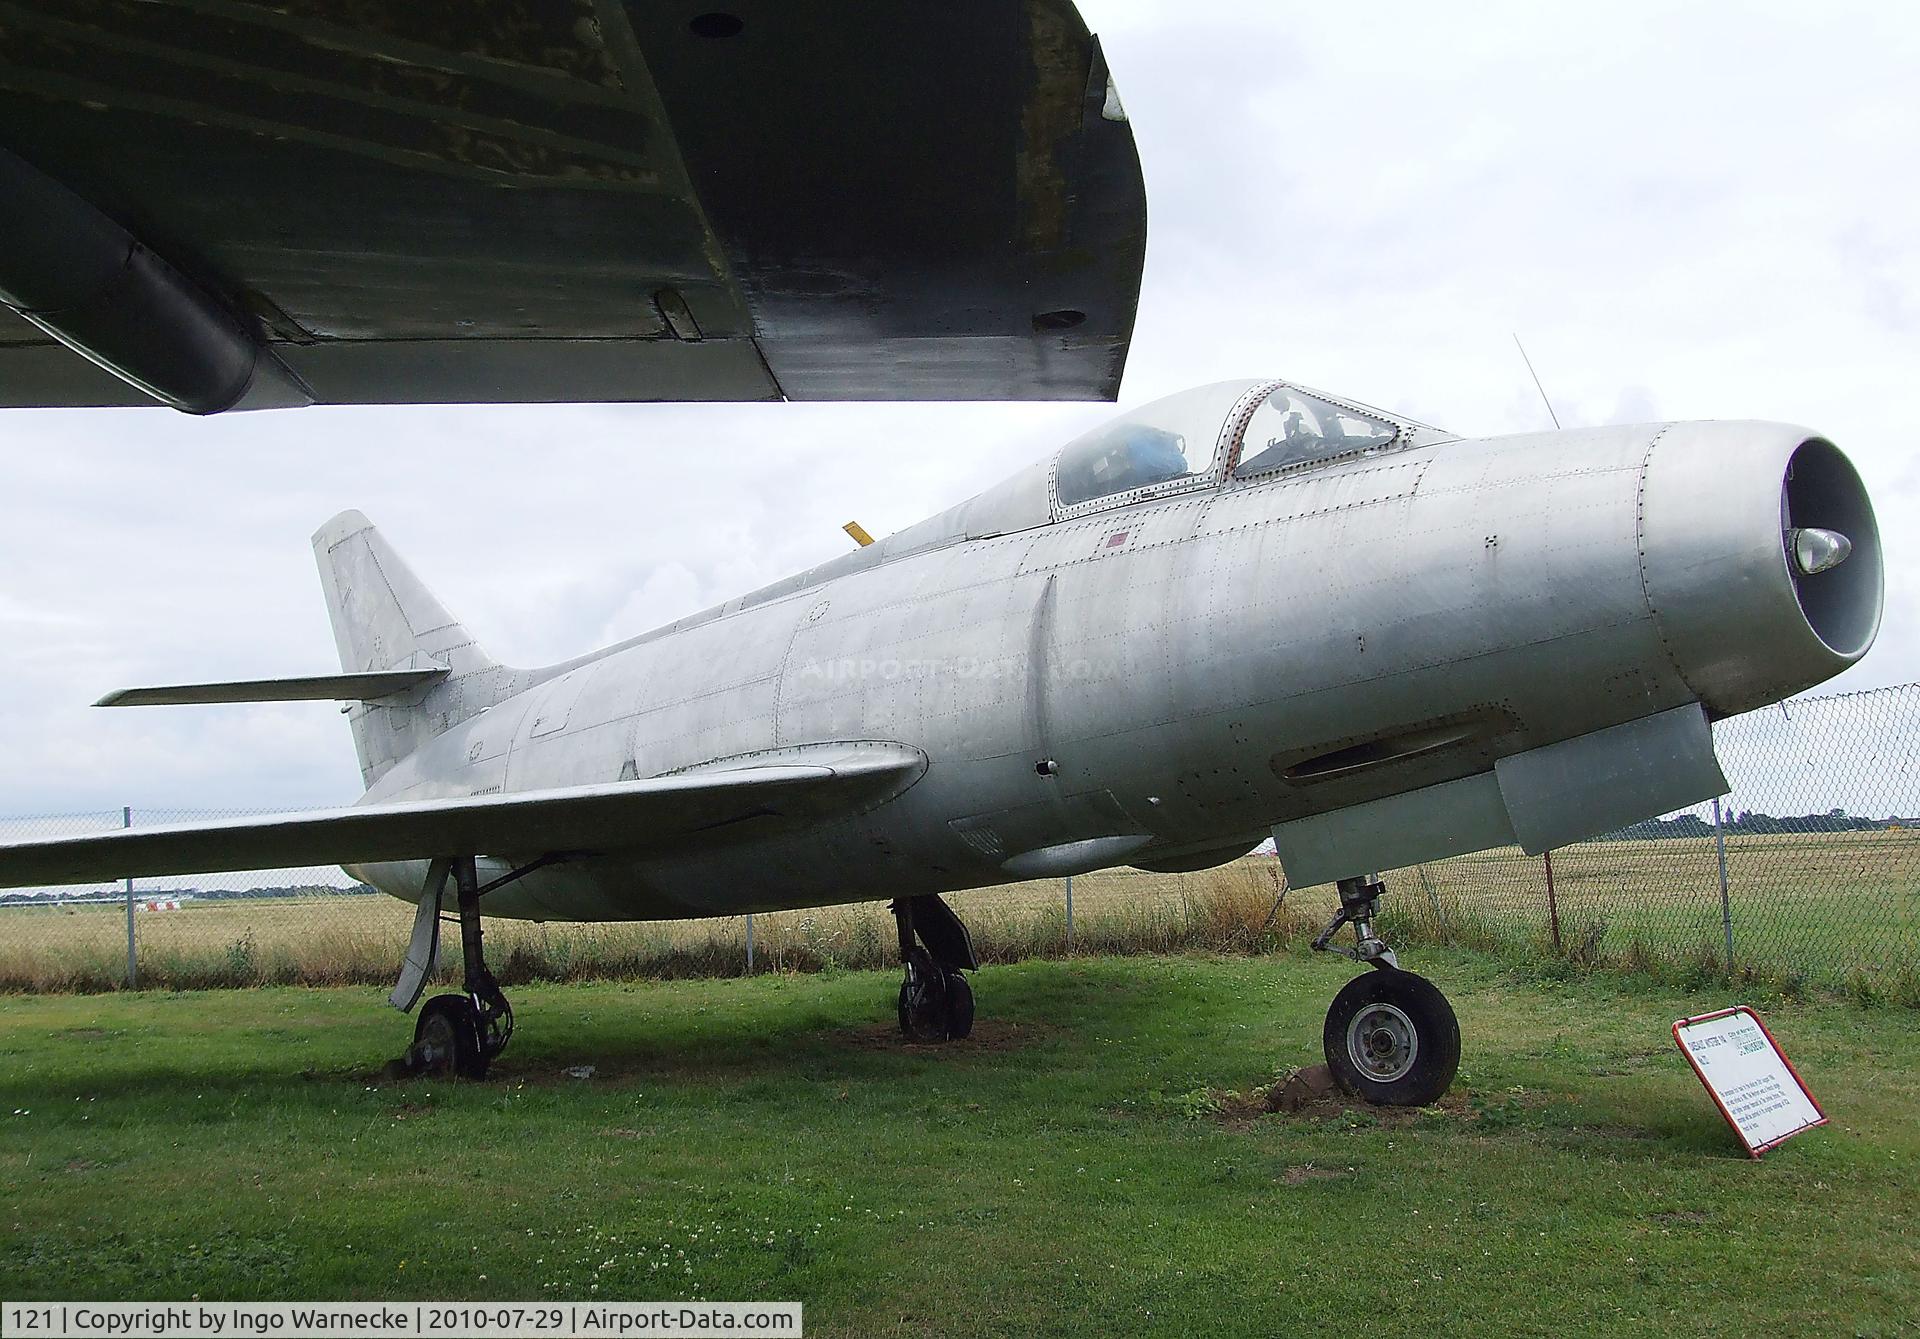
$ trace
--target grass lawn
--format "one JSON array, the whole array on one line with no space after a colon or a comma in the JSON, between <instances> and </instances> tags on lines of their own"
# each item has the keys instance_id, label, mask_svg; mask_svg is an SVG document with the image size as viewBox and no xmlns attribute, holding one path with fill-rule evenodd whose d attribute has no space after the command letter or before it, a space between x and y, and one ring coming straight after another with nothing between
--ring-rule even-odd
<instances>
[{"instance_id":1,"label":"grass lawn","mask_svg":"<svg viewBox=\"0 0 1920 1339\"><path fill-rule=\"evenodd\" d=\"M1315 1322L1370 1336L1454 1334L1920 1333L1920 1039L1909 1012L1801 1002L1767 1011L1775 1031L1834 1118L1756 1164L1744 1157L1667 1035L1672 1018L1733 1002L1599 980L1540 983L1468 954L1420 950L1413 964L1444 985L1461 1015L1466 1054L1455 1090L1435 1113L1221 1119L1207 1090L1246 1090L1284 1067L1318 1061L1321 1016L1347 964L1302 956L1084 959L990 967L976 979L981 1018L974 1040L941 1049L904 1047L891 1029L892 973L518 988L519 1035L485 1085L371 1078L411 1028L369 988L0 999L0 1298L801 1299L811 1334L1273 1334Z\"/></svg>"}]
</instances>

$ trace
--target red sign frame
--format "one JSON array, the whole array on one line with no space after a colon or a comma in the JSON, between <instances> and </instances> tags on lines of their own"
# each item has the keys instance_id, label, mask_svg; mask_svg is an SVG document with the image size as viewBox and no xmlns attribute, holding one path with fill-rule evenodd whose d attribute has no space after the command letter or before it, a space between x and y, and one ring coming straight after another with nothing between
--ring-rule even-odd
<instances>
[{"instance_id":1,"label":"red sign frame","mask_svg":"<svg viewBox=\"0 0 1920 1339\"><path fill-rule=\"evenodd\" d=\"M1672 1026L1672 1034L1677 1046L1719 1111L1751 1157L1757 1159L1798 1134L1828 1123L1827 1114L1759 1014L1748 1006L1738 1005L1706 1014L1676 1020ZM1769 1141L1757 1145L1751 1144L1681 1037L1682 1028L1711 1021L1737 1014L1746 1014L1760 1029L1768 1043L1817 1115L1817 1119Z\"/></svg>"}]
</instances>

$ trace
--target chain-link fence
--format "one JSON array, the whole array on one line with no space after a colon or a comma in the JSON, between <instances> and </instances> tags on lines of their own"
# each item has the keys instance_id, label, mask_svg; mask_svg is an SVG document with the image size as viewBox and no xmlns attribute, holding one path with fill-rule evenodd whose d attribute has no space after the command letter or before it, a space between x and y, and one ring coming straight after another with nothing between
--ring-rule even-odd
<instances>
[{"instance_id":1,"label":"chain-link fence","mask_svg":"<svg viewBox=\"0 0 1920 1339\"><path fill-rule=\"evenodd\" d=\"M1723 800L1537 857L1498 849L1389 873L1385 923L1391 936L1553 956L1576 964L1740 972L1920 1003L1920 684L1795 701L1717 724L1715 741L1732 789ZM324 868L140 881L111 886L0 892L0 989L54 990L296 983L384 982L393 976L405 946L413 909ZM952 898L989 961L1072 952L1153 952L1197 947L1243 951L1301 941L1333 911L1331 889L1287 890L1274 858L1257 854L1219 869L1178 876L1123 870L960 893ZM745 918L597 925L487 921L490 955L504 979L713 974L887 964L894 954L894 927L883 905L868 904ZM137 809L0 821L0 840L239 815L234 813Z\"/></svg>"},{"instance_id":2,"label":"chain-link fence","mask_svg":"<svg viewBox=\"0 0 1920 1339\"><path fill-rule=\"evenodd\" d=\"M132 983L174 987L247 983L269 979L310 979L265 960L275 952L316 967L352 947L386 954L396 920L402 945L411 918L406 906L350 879L337 867L240 872L47 889L0 890L0 989L96 989ZM126 809L0 819L0 841L73 836L127 827L254 816L259 810Z\"/></svg>"},{"instance_id":3,"label":"chain-link fence","mask_svg":"<svg viewBox=\"0 0 1920 1339\"><path fill-rule=\"evenodd\" d=\"M1443 940L1538 949L1577 962L1743 972L1897 998L1920 999L1920 684L1797 700L1717 723L1715 745L1732 790L1722 799L1531 859L1512 849L1485 852L1397 872L1388 880L1402 918Z\"/></svg>"}]
</instances>

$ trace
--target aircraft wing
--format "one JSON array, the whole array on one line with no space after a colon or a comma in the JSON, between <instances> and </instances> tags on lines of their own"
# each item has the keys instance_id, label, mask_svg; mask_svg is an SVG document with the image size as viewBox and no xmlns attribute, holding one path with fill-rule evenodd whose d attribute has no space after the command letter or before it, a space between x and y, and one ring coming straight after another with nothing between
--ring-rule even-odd
<instances>
[{"instance_id":1,"label":"aircraft wing","mask_svg":"<svg viewBox=\"0 0 1920 1339\"><path fill-rule=\"evenodd\" d=\"M641 851L714 836L726 829L760 831L772 825L817 820L873 806L910 785L926 767L925 755L904 746L874 744L855 747L795 750L790 761L772 760L650 779L529 792L377 804L232 820L164 825L0 845L0 888L116 880L120 878L303 866L356 864L470 854L533 858L553 854Z\"/></svg>"},{"instance_id":2,"label":"aircraft wing","mask_svg":"<svg viewBox=\"0 0 1920 1339\"><path fill-rule=\"evenodd\" d=\"M1144 191L1132 135L1099 49L1070 0L905 4L897 0L739 0L713 12L657 0L516 0L470 5L311 0L0 0L0 301L0 406L170 405L193 412L320 403L721 400L1115 398L1134 319L1145 241Z\"/></svg>"}]
</instances>

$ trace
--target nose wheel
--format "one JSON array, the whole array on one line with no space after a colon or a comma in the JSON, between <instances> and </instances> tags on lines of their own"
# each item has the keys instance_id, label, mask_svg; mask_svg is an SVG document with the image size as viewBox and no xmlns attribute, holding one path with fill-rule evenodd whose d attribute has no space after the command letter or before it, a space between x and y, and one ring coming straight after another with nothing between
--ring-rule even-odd
<instances>
[{"instance_id":1,"label":"nose wheel","mask_svg":"<svg viewBox=\"0 0 1920 1339\"><path fill-rule=\"evenodd\" d=\"M1372 1104L1391 1106L1427 1106L1445 1093L1459 1067L1460 1035L1456 1016L1442 993L1428 979L1393 967L1369 972L1348 982L1337 994L1327 1014L1323 1030L1323 1047L1328 1067L1341 1087Z\"/></svg>"},{"instance_id":2,"label":"nose wheel","mask_svg":"<svg viewBox=\"0 0 1920 1339\"><path fill-rule=\"evenodd\" d=\"M1342 1088L1370 1103L1387 1106L1427 1106L1444 1094L1459 1070L1460 1034L1457 1019L1447 999L1428 979L1399 969L1395 955L1373 930L1383 886L1377 879L1352 878L1339 881L1341 909L1312 946L1316 950L1338 952L1375 969L1348 982L1335 996L1323 1026L1323 1047L1329 1070ZM1357 945L1352 949L1332 946L1336 931L1353 924Z\"/></svg>"}]
</instances>

